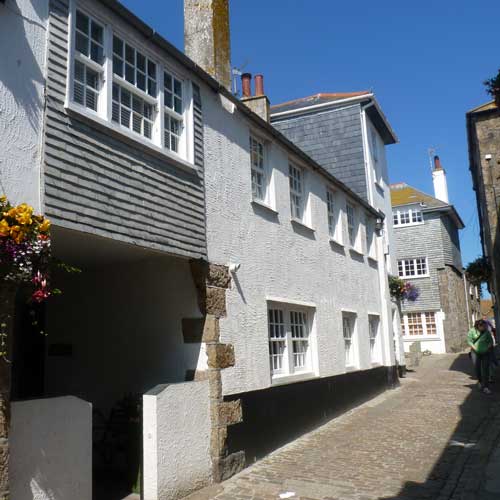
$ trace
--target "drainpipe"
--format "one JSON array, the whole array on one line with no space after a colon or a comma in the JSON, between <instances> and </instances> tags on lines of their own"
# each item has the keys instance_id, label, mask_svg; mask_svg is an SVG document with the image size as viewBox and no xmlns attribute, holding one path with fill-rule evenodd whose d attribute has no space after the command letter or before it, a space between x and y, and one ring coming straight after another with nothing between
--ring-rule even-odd
<instances>
[{"instance_id":1,"label":"drainpipe","mask_svg":"<svg viewBox=\"0 0 500 500\"><path fill-rule=\"evenodd\" d=\"M464 288L466 304L467 320L469 328L471 327L471 319L470 308L468 292L467 287L467 281L465 273L463 275Z\"/></svg>"}]
</instances>

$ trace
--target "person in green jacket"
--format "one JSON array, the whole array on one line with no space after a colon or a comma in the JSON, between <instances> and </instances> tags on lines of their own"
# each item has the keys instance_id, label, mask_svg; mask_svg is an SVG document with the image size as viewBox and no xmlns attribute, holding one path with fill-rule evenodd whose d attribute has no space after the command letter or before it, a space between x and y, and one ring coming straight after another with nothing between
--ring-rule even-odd
<instances>
[{"instance_id":1,"label":"person in green jacket","mask_svg":"<svg viewBox=\"0 0 500 500\"><path fill-rule=\"evenodd\" d=\"M488 328L487 323L483 320L477 320L474 326L468 333L467 338L468 344L471 348L471 358L474 365L480 388L485 394L491 394L489 387L489 375L490 353L493 348L493 340Z\"/></svg>"}]
</instances>

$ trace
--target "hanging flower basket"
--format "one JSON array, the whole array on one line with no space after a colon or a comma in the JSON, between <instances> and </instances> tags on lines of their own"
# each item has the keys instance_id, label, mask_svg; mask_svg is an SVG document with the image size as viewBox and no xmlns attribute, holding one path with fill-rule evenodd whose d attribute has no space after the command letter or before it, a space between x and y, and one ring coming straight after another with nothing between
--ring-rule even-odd
<instances>
[{"instance_id":1,"label":"hanging flower basket","mask_svg":"<svg viewBox=\"0 0 500 500\"><path fill-rule=\"evenodd\" d=\"M414 285L409 281L405 281L397 277L393 276L389 276L389 287L391 298L396 301L401 302L405 301L414 302L419 298L420 292L419 288Z\"/></svg>"}]
</instances>

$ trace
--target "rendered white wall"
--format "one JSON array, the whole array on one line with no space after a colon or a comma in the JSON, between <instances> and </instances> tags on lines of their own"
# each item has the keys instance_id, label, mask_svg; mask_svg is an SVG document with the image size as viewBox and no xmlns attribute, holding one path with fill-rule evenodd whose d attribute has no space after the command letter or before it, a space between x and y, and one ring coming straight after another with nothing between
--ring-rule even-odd
<instances>
[{"instance_id":1,"label":"rendered white wall","mask_svg":"<svg viewBox=\"0 0 500 500\"><path fill-rule=\"evenodd\" d=\"M202 381L158 386L143 396L144 479L144 500L175 500L209 484L211 476L210 441L210 414L208 381Z\"/></svg>"},{"instance_id":2,"label":"rendered white wall","mask_svg":"<svg viewBox=\"0 0 500 500\"><path fill-rule=\"evenodd\" d=\"M55 298L47 308L47 343L52 344L63 343L72 345L73 353L70 357L48 356L46 362L46 390L49 395L76 395L92 402L96 408L106 411L127 394L142 394L161 383L184 381L187 369L206 366L206 356L198 344L184 344L182 333L182 318L200 316L196 294L188 262L180 259L166 258L115 265L107 265L94 269L84 269L81 274L56 276L56 282L63 291L62 295Z\"/></svg>"},{"instance_id":3,"label":"rendered white wall","mask_svg":"<svg viewBox=\"0 0 500 500\"><path fill-rule=\"evenodd\" d=\"M92 404L74 397L62 397L60 398L41 399L12 403L11 429L9 438L10 454L11 500L92 500Z\"/></svg>"},{"instance_id":4,"label":"rendered white wall","mask_svg":"<svg viewBox=\"0 0 500 500\"><path fill-rule=\"evenodd\" d=\"M40 177L44 87L46 38L48 11L48 0L6 0L6 4L0 4L0 191L5 193L13 203L26 202L34 206L37 212L41 210L40 193Z\"/></svg>"},{"instance_id":5,"label":"rendered white wall","mask_svg":"<svg viewBox=\"0 0 500 500\"><path fill-rule=\"evenodd\" d=\"M268 344L267 308L266 296L316 303L315 327L317 360L317 376L329 376L344 373L344 346L342 334L342 308L356 311L358 315L357 327L360 365L360 369L370 369L368 331L368 314L381 312L380 288L377 266L368 263L366 256L360 261L352 256L347 248L342 249L329 244L326 208L326 182L324 177L311 171L306 176L307 189L310 193L311 219L315 232L292 226L290 219L288 157L285 151L274 145L270 149L269 165L273 168L273 181L277 214L251 203L251 183L249 151L249 127L245 119L237 112L231 113L232 105L221 107L219 97L209 92L203 94L205 125L205 178L206 186L208 253L210 262L225 264L233 262L242 264L227 295L227 317L221 320L221 339L235 346L236 366L222 371L224 395L265 388L271 385ZM338 192L339 203L345 204L344 193ZM344 241L347 240L345 216L343 221Z\"/></svg>"}]
</instances>

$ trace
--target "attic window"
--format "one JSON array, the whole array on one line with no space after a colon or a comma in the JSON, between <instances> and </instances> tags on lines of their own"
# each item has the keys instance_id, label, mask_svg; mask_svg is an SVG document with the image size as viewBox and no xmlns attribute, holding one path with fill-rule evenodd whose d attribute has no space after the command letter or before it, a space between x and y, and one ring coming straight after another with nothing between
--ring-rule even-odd
<instances>
[{"instance_id":1,"label":"attic window","mask_svg":"<svg viewBox=\"0 0 500 500\"><path fill-rule=\"evenodd\" d=\"M393 212L393 226L405 226L412 225L423 224L423 215L421 209L418 207L412 207L414 208L394 209Z\"/></svg>"}]
</instances>

